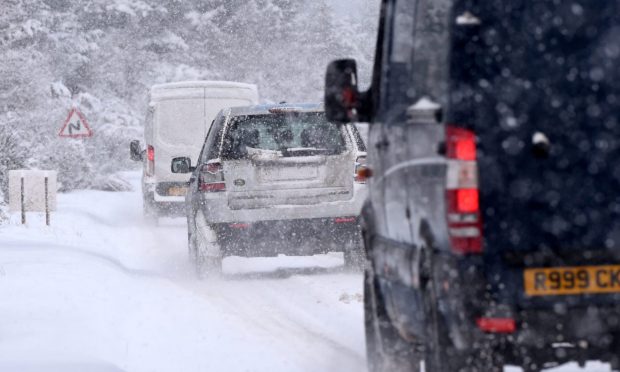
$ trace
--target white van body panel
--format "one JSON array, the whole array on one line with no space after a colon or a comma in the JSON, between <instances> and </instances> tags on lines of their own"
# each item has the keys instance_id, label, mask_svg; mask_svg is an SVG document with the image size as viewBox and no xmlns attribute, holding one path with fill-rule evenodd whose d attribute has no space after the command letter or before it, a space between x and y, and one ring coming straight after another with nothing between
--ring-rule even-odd
<instances>
[{"instance_id":1,"label":"white van body panel","mask_svg":"<svg viewBox=\"0 0 620 372\"><path fill-rule=\"evenodd\" d=\"M145 123L145 146L153 146L155 158L154 174L151 176L143 175L143 192L154 192L154 201L163 202L184 202L184 197L175 196L159 195L156 190L156 184L164 182L187 182L190 174L173 174L170 169L171 160L176 157L189 156L193 164L196 164L200 150L213 120L220 110L229 107L254 105L258 103L258 91L255 85L242 83L221 81L188 81L155 85L151 88L149 98L149 108L150 112Z\"/></svg>"}]
</instances>

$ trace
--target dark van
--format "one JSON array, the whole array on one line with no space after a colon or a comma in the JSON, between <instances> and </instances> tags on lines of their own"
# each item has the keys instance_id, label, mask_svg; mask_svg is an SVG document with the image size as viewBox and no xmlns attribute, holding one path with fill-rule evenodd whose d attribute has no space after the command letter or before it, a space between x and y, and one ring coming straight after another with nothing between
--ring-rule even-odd
<instances>
[{"instance_id":1,"label":"dark van","mask_svg":"<svg viewBox=\"0 0 620 372\"><path fill-rule=\"evenodd\" d=\"M372 83L369 91L358 91L355 61L336 60L327 68L325 108L330 121L369 121L369 198L362 215L368 263L365 274L365 309L369 368L374 371L418 371L423 363L427 372L498 371L505 365L518 365L531 372L569 361L603 360L619 371L620 367L620 0L580 0L383 0Z\"/></svg>"}]
</instances>

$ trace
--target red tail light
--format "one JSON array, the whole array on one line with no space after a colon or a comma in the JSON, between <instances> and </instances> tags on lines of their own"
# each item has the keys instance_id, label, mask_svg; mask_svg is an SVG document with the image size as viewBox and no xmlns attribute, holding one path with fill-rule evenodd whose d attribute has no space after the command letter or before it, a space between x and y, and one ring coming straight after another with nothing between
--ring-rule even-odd
<instances>
[{"instance_id":1,"label":"red tail light","mask_svg":"<svg viewBox=\"0 0 620 372\"><path fill-rule=\"evenodd\" d=\"M514 333L516 330L516 321L512 318L478 318L476 323L480 330L484 332L491 333Z\"/></svg>"},{"instance_id":2,"label":"red tail light","mask_svg":"<svg viewBox=\"0 0 620 372\"><path fill-rule=\"evenodd\" d=\"M479 209L479 204L478 189L458 189L453 192L454 205L452 206L452 210L461 213L477 213Z\"/></svg>"},{"instance_id":3,"label":"red tail light","mask_svg":"<svg viewBox=\"0 0 620 372\"><path fill-rule=\"evenodd\" d=\"M226 191L226 185L224 181L223 168L221 163L216 161L211 161L206 164L202 165L199 175L198 183L198 187L200 191L207 192L219 192Z\"/></svg>"},{"instance_id":4,"label":"red tail light","mask_svg":"<svg viewBox=\"0 0 620 372\"><path fill-rule=\"evenodd\" d=\"M146 174L150 176L154 175L154 167L155 151L153 146L148 144L147 149L147 159L146 170Z\"/></svg>"},{"instance_id":5,"label":"red tail light","mask_svg":"<svg viewBox=\"0 0 620 372\"><path fill-rule=\"evenodd\" d=\"M447 220L452 248L455 252L463 254L471 254L482 253L482 229L478 185L475 135L472 131L457 127L447 126L446 131L446 155L448 159L447 186L446 196L447 200Z\"/></svg>"},{"instance_id":6,"label":"red tail light","mask_svg":"<svg viewBox=\"0 0 620 372\"><path fill-rule=\"evenodd\" d=\"M354 180L358 183L366 183L367 179L368 178L369 178L371 174L370 170L367 166L366 162L366 158L365 156L361 156L356 159L355 166Z\"/></svg>"},{"instance_id":7,"label":"red tail light","mask_svg":"<svg viewBox=\"0 0 620 372\"><path fill-rule=\"evenodd\" d=\"M337 223L351 223L356 221L356 218L354 217L336 217L338 218L334 218L334 222Z\"/></svg>"},{"instance_id":8,"label":"red tail light","mask_svg":"<svg viewBox=\"0 0 620 372\"><path fill-rule=\"evenodd\" d=\"M448 126L446 129L447 158L456 159L466 161L476 161L476 152L475 135L473 131L468 130L461 128Z\"/></svg>"},{"instance_id":9,"label":"red tail light","mask_svg":"<svg viewBox=\"0 0 620 372\"><path fill-rule=\"evenodd\" d=\"M198 188L202 191L207 192L217 192L226 191L226 187L224 182L219 182L215 183L200 183Z\"/></svg>"}]
</instances>

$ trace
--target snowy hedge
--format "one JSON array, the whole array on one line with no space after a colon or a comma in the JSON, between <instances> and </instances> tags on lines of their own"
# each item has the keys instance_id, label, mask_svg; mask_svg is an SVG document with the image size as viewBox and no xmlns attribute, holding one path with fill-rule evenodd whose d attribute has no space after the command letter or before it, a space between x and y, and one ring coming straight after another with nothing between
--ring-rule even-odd
<instances>
[{"instance_id":1,"label":"snowy hedge","mask_svg":"<svg viewBox=\"0 0 620 372\"><path fill-rule=\"evenodd\" d=\"M316 101L322 98L324 71L329 60L344 56L357 58L363 78L368 81L373 53L379 0L362 0L354 3L365 8L351 20L336 20L328 4L320 0L251 0L240 2L224 0L199 1L121 0L93 0L86 2L59 0L50 1L4 0L0 14L0 186L5 192L7 169L22 167L58 170L63 190L118 184L113 177L106 180L106 176L138 165L128 160L128 142L141 137L147 90L154 83L193 79L221 79L243 81L258 84L263 101ZM75 105L84 113L95 135L88 139L60 139L57 134L70 108Z\"/></svg>"}]
</instances>

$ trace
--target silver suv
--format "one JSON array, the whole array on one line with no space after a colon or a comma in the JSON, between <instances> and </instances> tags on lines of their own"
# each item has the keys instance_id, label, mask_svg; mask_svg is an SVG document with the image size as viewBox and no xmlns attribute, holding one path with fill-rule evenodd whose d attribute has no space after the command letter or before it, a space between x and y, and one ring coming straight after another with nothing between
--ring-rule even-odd
<instances>
[{"instance_id":1,"label":"silver suv","mask_svg":"<svg viewBox=\"0 0 620 372\"><path fill-rule=\"evenodd\" d=\"M334 124L327 121L321 105L313 104L294 105L267 105L226 109L218 114L206 139L195 168L186 156L172 159L171 170L175 173L192 173L186 198L189 251L200 276L221 271L222 259L226 256L243 256L310 255L336 251L344 252L345 266L353 268L361 265L361 240L358 220L366 194L365 179L356 175L365 167L366 149L357 129L353 124Z\"/></svg>"}]
</instances>

